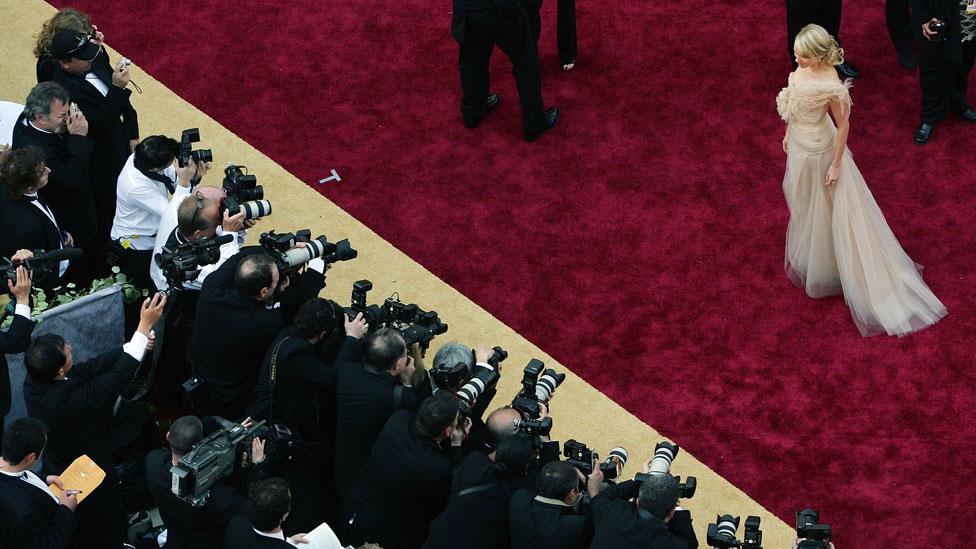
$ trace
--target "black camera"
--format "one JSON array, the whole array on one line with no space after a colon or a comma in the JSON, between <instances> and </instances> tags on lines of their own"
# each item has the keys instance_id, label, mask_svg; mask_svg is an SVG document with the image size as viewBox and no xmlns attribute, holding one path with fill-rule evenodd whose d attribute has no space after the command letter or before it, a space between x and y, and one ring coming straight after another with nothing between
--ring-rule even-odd
<instances>
[{"instance_id":1,"label":"black camera","mask_svg":"<svg viewBox=\"0 0 976 549\"><path fill-rule=\"evenodd\" d=\"M191 157L195 163L208 162L213 162L212 150L206 149L192 150L192 143L200 142L200 133L198 128L192 128L183 130L180 143L179 142L178 163L180 167L186 167L189 163Z\"/></svg>"},{"instance_id":2,"label":"black camera","mask_svg":"<svg viewBox=\"0 0 976 549\"><path fill-rule=\"evenodd\" d=\"M829 543L831 539L831 526L819 523L819 514L811 508L806 508L796 513L796 529L797 537L801 540L798 545L798 549L825 549L829 547Z\"/></svg>"},{"instance_id":3,"label":"black camera","mask_svg":"<svg viewBox=\"0 0 976 549\"><path fill-rule=\"evenodd\" d=\"M455 365L445 364L435 364L430 371L431 377L435 385L440 389L456 393L458 389L470 379L474 377L478 377L479 370L485 370L476 365L473 370L469 370L467 363L461 362ZM492 355L487 359L487 363L497 370L500 363L506 359L508 355L507 351L496 345L492 350ZM471 353L474 359L474 349ZM354 285L354 297L356 292Z\"/></svg>"},{"instance_id":4,"label":"black camera","mask_svg":"<svg viewBox=\"0 0 976 549\"><path fill-rule=\"evenodd\" d=\"M350 308L345 308L345 312L350 320L362 313L371 333L383 327L391 327L400 330L408 346L416 344L424 351L429 348L431 340L436 336L447 332L448 324L443 322L436 311L425 311L415 304L405 304L399 300L399 296L387 298L382 306L366 304L367 295L373 286L369 280L361 280L354 283ZM333 256L341 253L340 248ZM338 244L343 245L341 240Z\"/></svg>"},{"instance_id":5,"label":"black camera","mask_svg":"<svg viewBox=\"0 0 976 549\"><path fill-rule=\"evenodd\" d=\"M546 417L538 420L525 419L519 420L516 427L517 432L532 436L543 436L547 437L550 435L552 427L552 417Z\"/></svg>"},{"instance_id":6,"label":"black camera","mask_svg":"<svg viewBox=\"0 0 976 549\"><path fill-rule=\"evenodd\" d=\"M945 42L949 40L948 27L946 22L942 20L936 20L936 21L929 23L930 40L934 42Z\"/></svg>"},{"instance_id":7,"label":"black camera","mask_svg":"<svg viewBox=\"0 0 976 549\"><path fill-rule=\"evenodd\" d=\"M263 187L257 184L256 176L245 173L246 166L228 165L224 171L223 189L225 193L223 205L230 215L235 215L243 210L245 214L245 219L255 219L272 214L271 202L267 200L263 200L264 196Z\"/></svg>"},{"instance_id":8,"label":"black camera","mask_svg":"<svg viewBox=\"0 0 976 549\"><path fill-rule=\"evenodd\" d=\"M196 279L202 266L213 264L218 262L220 258L220 246L233 240L236 236L228 234L213 238L203 238L198 240L186 242L175 247L165 247L153 258L162 272L168 284L167 295L174 290L182 289L184 283Z\"/></svg>"},{"instance_id":9,"label":"black camera","mask_svg":"<svg viewBox=\"0 0 976 549\"><path fill-rule=\"evenodd\" d=\"M345 239L336 243L330 243L324 235L312 239L310 230L305 229L292 233L283 233L279 234L272 231L261 234L259 241L265 252L277 262L280 274L288 274L295 271L313 259L321 258L326 264L353 259L359 254ZM297 245L304 242L304 246Z\"/></svg>"},{"instance_id":10,"label":"black camera","mask_svg":"<svg viewBox=\"0 0 976 549\"><path fill-rule=\"evenodd\" d=\"M678 445L670 443L666 441L661 441L655 446L655 450L650 464L648 473L638 473L634 479L641 482L653 475L670 474L670 466L680 449ZM678 485L679 491L678 498L692 498L696 492L697 486L697 478L689 475L683 484L680 476L673 476Z\"/></svg>"},{"instance_id":11,"label":"black camera","mask_svg":"<svg viewBox=\"0 0 976 549\"><path fill-rule=\"evenodd\" d=\"M599 459L598 455L590 449L583 443L570 439L564 443L564 448L563 453L569 463L580 470L585 475L590 475L593 471L593 463L594 459ZM599 464L599 468L603 473L604 479L609 480L615 479L617 475L617 461L623 466L626 465L628 454L625 448L619 447L615 447L610 453L607 459Z\"/></svg>"},{"instance_id":12,"label":"black camera","mask_svg":"<svg viewBox=\"0 0 976 549\"><path fill-rule=\"evenodd\" d=\"M537 359L531 359L523 371L522 388L518 395L513 399L512 407L517 410L526 418L538 419L541 415L540 403L547 403L557 388L565 379L565 374L559 373L552 369L545 369L544 363Z\"/></svg>"},{"instance_id":13,"label":"black camera","mask_svg":"<svg viewBox=\"0 0 976 549\"><path fill-rule=\"evenodd\" d=\"M760 529L760 518L756 516L749 516L746 520L743 540L739 541L736 537L736 533L741 518L726 514L717 517L715 523L709 524L707 528L707 542L710 547L721 549L736 547L747 547L753 549L762 549L762 533Z\"/></svg>"},{"instance_id":14,"label":"black camera","mask_svg":"<svg viewBox=\"0 0 976 549\"><path fill-rule=\"evenodd\" d=\"M47 252L40 250L34 250L33 257L23 260L16 264L6 258L0 258L0 291L9 292L8 281L15 285L17 280L16 273L18 267L23 266L32 277L33 285L42 282L50 275L57 277L60 261L76 259L84 254L80 248L66 248Z\"/></svg>"}]
</instances>

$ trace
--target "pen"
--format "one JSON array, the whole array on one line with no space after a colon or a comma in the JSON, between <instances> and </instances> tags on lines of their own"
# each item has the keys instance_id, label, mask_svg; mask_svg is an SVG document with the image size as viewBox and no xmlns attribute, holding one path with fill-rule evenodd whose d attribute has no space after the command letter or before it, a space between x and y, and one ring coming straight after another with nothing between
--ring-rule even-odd
<instances>
[{"instance_id":1,"label":"pen","mask_svg":"<svg viewBox=\"0 0 976 549\"><path fill-rule=\"evenodd\" d=\"M84 491L82 490L67 490L63 493L67 496L77 495L82 493Z\"/></svg>"}]
</instances>

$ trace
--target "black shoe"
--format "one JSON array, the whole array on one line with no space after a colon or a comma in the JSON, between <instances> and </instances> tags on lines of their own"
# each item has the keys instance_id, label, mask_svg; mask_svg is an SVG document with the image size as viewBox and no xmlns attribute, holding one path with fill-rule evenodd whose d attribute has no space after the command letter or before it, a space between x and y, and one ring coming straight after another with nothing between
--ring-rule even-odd
<instances>
[{"instance_id":1,"label":"black shoe","mask_svg":"<svg viewBox=\"0 0 976 549\"><path fill-rule=\"evenodd\" d=\"M976 122L976 109L971 108L967 108L967 109L959 113L963 120L971 123Z\"/></svg>"},{"instance_id":2,"label":"black shoe","mask_svg":"<svg viewBox=\"0 0 976 549\"><path fill-rule=\"evenodd\" d=\"M904 68L909 71L913 71L917 68L918 62L917 58L914 52L898 52L898 60L900 65Z\"/></svg>"},{"instance_id":3,"label":"black shoe","mask_svg":"<svg viewBox=\"0 0 976 549\"><path fill-rule=\"evenodd\" d=\"M473 120L464 120L464 126L467 128L476 128L480 122L482 118L494 110L499 105L501 98L499 94L493 93L488 96L486 102L486 112L480 117Z\"/></svg>"},{"instance_id":4,"label":"black shoe","mask_svg":"<svg viewBox=\"0 0 976 549\"><path fill-rule=\"evenodd\" d=\"M933 129L933 125L922 123L919 127L914 136L914 141L918 144L924 144L928 142L930 138Z\"/></svg>"},{"instance_id":5,"label":"black shoe","mask_svg":"<svg viewBox=\"0 0 976 549\"><path fill-rule=\"evenodd\" d=\"M537 140L554 126L558 120L559 116L559 110L555 107L551 107L545 111L545 123L543 128L540 132L531 134L528 133L524 134L524 140L528 142L533 142Z\"/></svg>"},{"instance_id":6,"label":"black shoe","mask_svg":"<svg viewBox=\"0 0 976 549\"><path fill-rule=\"evenodd\" d=\"M854 79L859 77L860 73L854 66L849 63L845 61L845 62L835 66L835 68L841 77Z\"/></svg>"}]
</instances>

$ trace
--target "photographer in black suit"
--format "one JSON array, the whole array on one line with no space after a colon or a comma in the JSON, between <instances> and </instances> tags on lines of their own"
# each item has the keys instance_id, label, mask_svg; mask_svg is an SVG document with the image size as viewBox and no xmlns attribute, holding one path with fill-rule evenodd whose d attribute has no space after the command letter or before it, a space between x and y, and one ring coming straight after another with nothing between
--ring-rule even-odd
<instances>
[{"instance_id":1,"label":"photographer in black suit","mask_svg":"<svg viewBox=\"0 0 976 549\"><path fill-rule=\"evenodd\" d=\"M360 314L351 321L340 305L322 298L313 298L300 307L293 323L282 331L266 353L254 392L246 413L254 419L283 424L299 437L301 448L285 468L277 473L292 486L293 511L285 528L290 532L309 531L337 513L333 471L333 463L335 443L335 386L337 365L362 361L361 340L368 329Z\"/></svg>"},{"instance_id":2,"label":"photographer in black suit","mask_svg":"<svg viewBox=\"0 0 976 549\"><path fill-rule=\"evenodd\" d=\"M935 126L945 118L948 111L956 112L967 122L976 123L976 111L967 103L968 79L976 58L976 14L968 14L966 6L958 0L911 0L913 26L919 34L920 51L919 64L919 75L921 87L921 123L914 136L915 142L919 144L927 143ZM944 27L938 32L938 23L943 23Z\"/></svg>"},{"instance_id":3,"label":"photographer in black suit","mask_svg":"<svg viewBox=\"0 0 976 549\"><path fill-rule=\"evenodd\" d=\"M490 454L474 452L465 457L453 474L450 499L445 510L431 524L429 537L423 549L504 549L509 547L508 518L509 500L516 489L532 487L532 480L528 473L530 464L536 457L535 444L532 437L522 434L513 434L502 439L497 449Z\"/></svg>"},{"instance_id":4,"label":"photographer in black suit","mask_svg":"<svg viewBox=\"0 0 976 549\"><path fill-rule=\"evenodd\" d=\"M554 107L544 111L537 44L529 20L529 9L523 0L453 0L452 35L459 45L459 63L462 92L461 109L464 125L469 128L475 128L484 116L499 105L500 95L489 93L489 63L493 48L497 45L512 62L523 118L524 140L535 141L555 125L560 112Z\"/></svg>"},{"instance_id":5,"label":"photographer in black suit","mask_svg":"<svg viewBox=\"0 0 976 549\"><path fill-rule=\"evenodd\" d=\"M94 142L90 167L90 176L98 217L94 242L97 249L85 251L100 258L108 241L116 206L116 182L124 164L138 141L138 125L137 116L129 101L131 91L126 88L130 80L128 68L121 63L113 68L104 63L95 63L96 57L104 54L100 45L91 41L89 36L70 30L63 30L53 36L50 48L51 56L58 65L53 74L52 80L62 85L67 91L72 101L78 105L88 123L88 135Z\"/></svg>"},{"instance_id":6,"label":"photographer in black suit","mask_svg":"<svg viewBox=\"0 0 976 549\"><path fill-rule=\"evenodd\" d=\"M411 386L416 370L423 369L418 349L408 349L402 334L394 328L382 328L366 337L363 363L349 363L339 366L336 382L336 422L335 477L337 491L342 499L346 496L369 455L377 437L391 415L398 409L416 411L424 399L433 392L427 375L419 386Z\"/></svg>"},{"instance_id":7,"label":"photographer in black suit","mask_svg":"<svg viewBox=\"0 0 976 549\"><path fill-rule=\"evenodd\" d=\"M36 338L25 355L25 363L28 374L24 387L24 397L29 415L44 422L50 430L44 465L46 471L61 473L74 459L87 454L106 474L106 478L88 498L80 513L80 531L86 547L117 547L121 545L125 526L116 468L111 456L115 450L133 442L141 435L148 419L147 411L132 406L119 408L119 414L114 409L122 392L129 384L146 351L151 350L150 330L162 314L166 299L160 293L145 301L141 309L138 327L131 340L121 347L98 356L82 364L73 364L72 347L59 336L50 333Z\"/></svg>"},{"instance_id":8,"label":"photographer in black suit","mask_svg":"<svg viewBox=\"0 0 976 549\"><path fill-rule=\"evenodd\" d=\"M31 310L29 303L31 292L31 276L24 267L20 266L16 270L16 284L8 280L7 284L11 296L15 303L13 320L7 332L0 332L0 438L4 431L4 418L10 410L11 402L11 391L9 374L5 355L24 352L30 343L30 339L35 323L31 318ZM21 250L10 259L16 261L32 257L32 252Z\"/></svg>"},{"instance_id":9,"label":"photographer in black suit","mask_svg":"<svg viewBox=\"0 0 976 549\"><path fill-rule=\"evenodd\" d=\"M4 196L0 197L0 257L10 257L21 249L52 251L70 247L73 243L72 235L61 229L54 213L43 198L38 196L38 191L47 186L50 169L45 166L42 152L36 146L7 152L0 159L0 187L4 192ZM42 277L38 276L32 283L39 288L49 290L60 285L69 268L69 261L64 260L51 272Z\"/></svg>"},{"instance_id":10,"label":"photographer in black suit","mask_svg":"<svg viewBox=\"0 0 976 549\"><path fill-rule=\"evenodd\" d=\"M594 461L593 473L588 477L567 462L553 461L543 467L534 492L526 489L517 490L510 500L508 522L512 549L587 549L593 536L593 523L587 509L581 508L582 490L586 490L592 499L597 496L603 481L603 473Z\"/></svg>"},{"instance_id":11,"label":"photographer in black suit","mask_svg":"<svg viewBox=\"0 0 976 549\"><path fill-rule=\"evenodd\" d=\"M286 538L281 526L291 511L291 496L288 483L279 478L272 478L255 483L249 488L246 506L246 515L235 517L228 526L223 545L224 549L288 549L302 543L303 533Z\"/></svg>"},{"instance_id":12,"label":"photographer in black suit","mask_svg":"<svg viewBox=\"0 0 976 549\"><path fill-rule=\"evenodd\" d=\"M679 488L675 479L670 474L650 475L643 482L627 481L609 487L591 500L590 506L595 525L595 533L591 549L696 549L698 545L689 511L677 508ZM646 462L643 472L647 473L650 462ZM630 501L636 497L636 504Z\"/></svg>"},{"instance_id":13,"label":"photographer in black suit","mask_svg":"<svg viewBox=\"0 0 976 549\"><path fill-rule=\"evenodd\" d=\"M377 543L386 549L414 549L422 545L427 536L430 523L443 509L450 492L452 470L463 458L462 443L470 428L470 420L460 417L457 399L449 393L440 392L424 400L416 414L405 410L398 410L390 417L379 436L343 507L341 521L347 528L343 541L348 544L357 545L367 541ZM450 440L450 449L446 455L440 444Z\"/></svg>"},{"instance_id":14,"label":"photographer in black suit","mask_svg":"<svg viewBox=\"0 0 976 549\"><path fill-rule=\"evenodd\" d=\"M22 418L15 421L3 437L0 467L0 547L8 549L66 549L74 546L74 533L76 522L74 514L78 504L77 495L56 496L47 486L53 483L62 489L66 488L57 476L51 475L42 480L30 470L41 457L47 441L48 431L42 422L32 418Z\"/></svg>"},{"instance_id":15,"label":"photographer in black suit","mask_svg":"<svg viewBox=\"0 0 976 549\"><path fill-rule=\"evenodd\" d=\"M166 549L210 549L221 546L227 524L233 517L244 513L244 494L228 481L220 481L212 487L203 506L195 506L173 494L171 468L198 443L205 437L205 428L203 422L195 416L185 416L173 421L166 436L171 449L155 449L146 456L146 472L148 488L159 510L160 516L167 529ZM244 463L257 465L264 461L264 443L260 438L253 438L251 448L251 462ZM244 476L244 483L255 480L252 476ZM247 467L248 473L253 473L253 467Z\"/></svg>"},{"instance_id":16,"label":"photographer in black suit","mask_svg":"<svg viewBox=\"0 0 976 549\"><path fill-rule=\"evenodd\" d=\"M198 414L219 416L232 420L242 419L249 399L254 390L263 357L273 341L301 304L316 296L325 285L324 267L318 259L320 271L309 267L292 286L288 276L280 276L277 264L261 247L248 247L229 259L207 278L202 288L197 305L194 332L190 343L188 356L193 370L204 382L203 397L196 404ZM280 294L283 303L277 302Z\"/></svg>"},{"instance_id":17,"label":"photographer in black suit","mask_svg":"<svg viewBox=\"0 0 976 549\"><path fill-rule=\"evenodd\" d=\"M13 148L18 149L32 146L42 150L46 166L52 170L48 177L48 184L38 192L55 214L62 229L72 234L75 246L87 251L93 249L97 218L95 200L89 175L94 142L87 137L88 123L81 111L72 113L69 108L70 100L68 93L61 85L54 82L44 82L35 86L27 97L24 111L15 123L13 135ZM89 264L92 255L88 254L76 261L73 278L85 284L95 276L94 265Z\"/></svg>"}]
</instances>

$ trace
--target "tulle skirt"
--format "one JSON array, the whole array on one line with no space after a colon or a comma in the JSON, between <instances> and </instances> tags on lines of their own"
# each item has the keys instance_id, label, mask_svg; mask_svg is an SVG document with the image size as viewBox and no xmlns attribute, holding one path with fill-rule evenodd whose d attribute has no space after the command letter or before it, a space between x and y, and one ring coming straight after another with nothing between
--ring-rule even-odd
<instances>
[{"instance_id":1,"label":"tulle skirt","mask_svg":"<svg viewBox=\"0 0 976 549\"><path fill-rule=\"evenodd\" d=\"M813 298L842 294L862 335L869 336L881 333L903 336L932 325L948 313L946 308L922 280L920 266L912 261L895 238L848 150L844 152L838 183L826 188L823 183L832 160L835 128L828 122L817 128L790 128L787 167L783 187L790 214L786 243L785 269L790 280Z\"/></svg>"}]
</instances>

